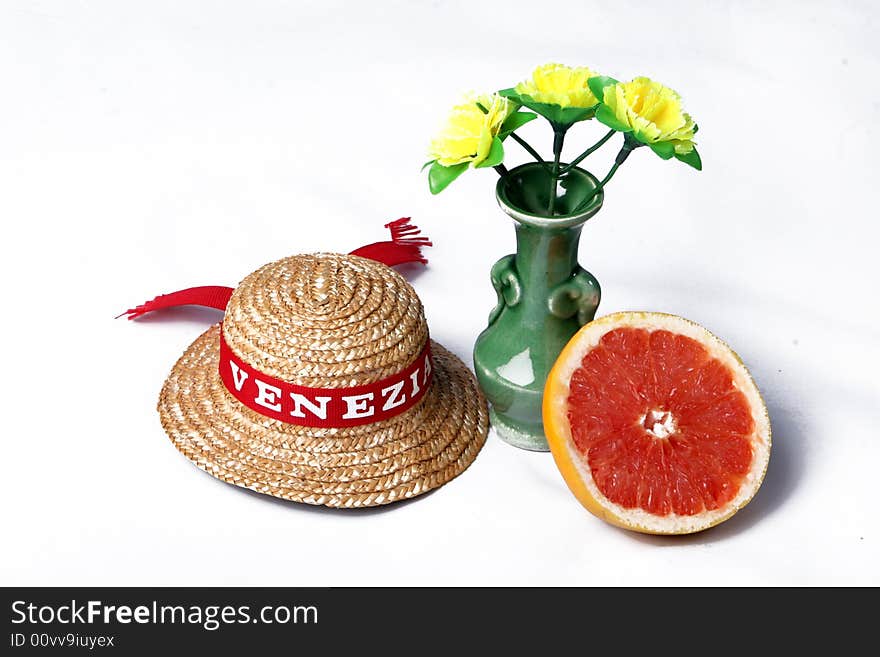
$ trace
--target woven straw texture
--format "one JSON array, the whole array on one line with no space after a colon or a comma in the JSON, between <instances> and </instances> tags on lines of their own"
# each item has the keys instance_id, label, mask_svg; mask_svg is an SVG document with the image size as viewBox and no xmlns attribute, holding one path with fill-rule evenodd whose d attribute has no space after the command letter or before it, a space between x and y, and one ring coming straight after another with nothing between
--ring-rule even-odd
<instances>
[{"instance_id":1,"label":"woven straw texture","mask_svg":"<svg viewBox=\"0 0 880 657\"><path fill-rule=\"evenodd\" d=\"M177 448L200 468L226 482L288 500L335 507L375 506L413 497L446 483L469 466L485 442L489 425L486 404L472 374L460 360L432 340L434 378L431 389L412 409L385 421L348 428L326 429L294 426L260 415L237 401L223 386L218 371L220 325L215 325L198 338L177 362L163 387L158 406L162 424ZM246 278L232 295L222 326L227 343L240 358L267 374L300 385L325 388L368 384L400 371L416 358L429 335L421 304L412 287L398 273L382 264L355 256L318 254L288 258L266 265Z\"/></svg>"}]
</instances>

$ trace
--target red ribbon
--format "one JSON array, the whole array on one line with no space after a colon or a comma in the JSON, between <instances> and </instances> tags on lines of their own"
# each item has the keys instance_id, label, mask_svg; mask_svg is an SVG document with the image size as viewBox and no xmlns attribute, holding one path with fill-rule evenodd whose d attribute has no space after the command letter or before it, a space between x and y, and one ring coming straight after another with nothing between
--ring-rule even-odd
<instances>
[{"instance_id":1,"label":"red ribbon","mask_svg":"<svg viewBox=\"0 0 880 657\"><path fill-rule=\"evenodd\" d=\"M293 425L326 428L349 427L378 422L389 419L410 409L421 399L430 387L433 376L429 340L419 355L409 366L391 376L371 384L342 388L314 388L295 385L259 371L237 356L227 344L221 329L219 372L224 385L230 394L247 407L264 416Z\"/></svg>"},{"instance_id":2,"label":"red ribbon","mask_svg":"<svg viewBox=\"0 0 880 657\"><path fill-rule=\"evenodd\" d=\"M130 321L150 312L173 307L188 305L194 305L218 309L224 311L233 292L233 288L221 286L203 286L189 288L156 297L152 300L127 310L116 318L126 315Z\"/></svg>"},{"instance_id":3,"label":"red ribbon","mask_svg":"<svg viewBox=\"0 0 880 657\"><path fill-rule=\"evenodd\" d=\"M417 226L410 224L410 217L404 217L388 223L384 226L390 229L392 239L363 246L349 253L377 261L390 266L413 262L428 263L427 259L422 255L421 248L433 245L430 239L424 236L418 237L421 231ZM116 318L126 315L132 320L150 312L178 306L195 305L225 310L234 288L219 286L203 286L190 288L159 296L136 307L123 312Z\"/></svg>"}]
</instances>

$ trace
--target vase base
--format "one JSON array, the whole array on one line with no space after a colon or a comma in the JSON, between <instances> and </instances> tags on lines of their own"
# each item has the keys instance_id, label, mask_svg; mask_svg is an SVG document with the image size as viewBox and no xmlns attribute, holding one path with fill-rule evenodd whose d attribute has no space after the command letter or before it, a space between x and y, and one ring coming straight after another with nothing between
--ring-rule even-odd
<instances>
[{"instance_id":1,"label":"vase base","mask_svg":"<svg viewBox=\"0 0 880 657\"><path fill-rule=\"evenodd\" d=\"M491 406L489 412L491 424L500 438L509 444L518 448L532 451L545 452L549 451L549 446L542 430L538 431L528 429L496 413Z\"/></svg>"}]
</instances>

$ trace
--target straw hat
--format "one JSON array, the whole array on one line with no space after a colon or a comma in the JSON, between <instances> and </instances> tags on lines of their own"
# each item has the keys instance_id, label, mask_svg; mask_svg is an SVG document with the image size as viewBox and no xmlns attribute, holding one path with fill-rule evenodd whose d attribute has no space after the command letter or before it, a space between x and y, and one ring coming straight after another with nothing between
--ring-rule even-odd
<instances>
[{"instance_id":1,"label":"straw hat","mask_svg":"<svg viewBox=\"0 0 880 657\"><path fill-rule=\"evenodd\" d=\"M177 448L198 467L223 481L287 500L334 507L368 507L410 498L445 484L468 467L484 444L488 429L487 406L473 376L461 360L430 339L421 301L404 277L383 264L359 256L324 253L289 257L266 265L244 279L229 298L224 320L201 335L178 360L162 389L158 405L162 425ZM366 394L346 396L346 426L326 426L327 400L350 391L377 390L371 405ZM244 385L259 385L255 405Z\"/></svg>"}]
</instances>

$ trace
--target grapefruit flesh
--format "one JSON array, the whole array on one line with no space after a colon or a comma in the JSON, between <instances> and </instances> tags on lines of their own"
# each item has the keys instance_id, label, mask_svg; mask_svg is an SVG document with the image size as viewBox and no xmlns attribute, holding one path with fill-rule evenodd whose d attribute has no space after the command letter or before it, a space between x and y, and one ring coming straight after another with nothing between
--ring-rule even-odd
<instances>
[{"instance_id":1,"label":"grapefruit flesh","mask_svg":"<svg viewBox=\"0 0 880 657\"><path fill-rule=\"evenodd\" d=\"M698 325L678 317L656 313L617 313L585 325L561 354L548 379L544 400L545 431L555 459L569 486L588 509L613 524L648 533L689 533L706 529L730 517L751 499L761 482L770 457L770 428L764 403L744 365L724 343Z\"/></svg>"}]
</instances>

